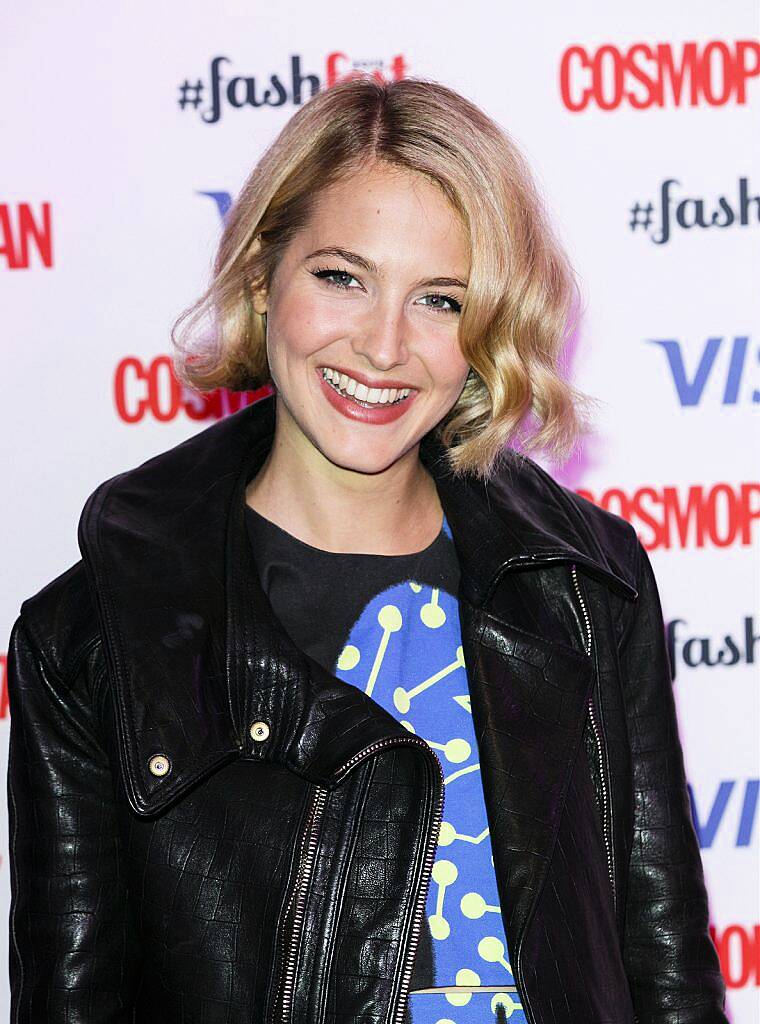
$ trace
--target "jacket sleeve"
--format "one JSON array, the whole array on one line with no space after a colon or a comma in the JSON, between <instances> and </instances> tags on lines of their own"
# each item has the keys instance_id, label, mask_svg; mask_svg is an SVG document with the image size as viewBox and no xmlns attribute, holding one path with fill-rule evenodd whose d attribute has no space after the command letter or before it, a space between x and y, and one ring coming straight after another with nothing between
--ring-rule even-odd
<instances>
[{"instance_id":1,"label":"jacket sleeve","mask_svg":"<svg viewBox=\"0 0 760 1024\"><path fill-rule=\"evenodd\" d=\"M9 813L11 888L9 955L12 1023L53 1022L60 1024L110 1024L132 1022L139 950L128 912L109 761L98 740L95 717L83 684L84 670L80 668L72 680L60 679L39 653L21 616L12 629L8 655L8 684L10 727L7 792Z\"/></svg>"},{"instance_id":2,"label":"jacket sleeve","mask_svg":"<svg viewBox=\"0 0 760 1024\"><path fill-rule=\"evenodd\" d=\"M636 538L638 595L620 647L633 775L634 822L627 894L623 955L638 1024L727 1024L724 1008L725 992L718 957L708 931L708 903L698 842L691 815L660 599L651 563L642 543Z\"/></svg>"}]
</instances>

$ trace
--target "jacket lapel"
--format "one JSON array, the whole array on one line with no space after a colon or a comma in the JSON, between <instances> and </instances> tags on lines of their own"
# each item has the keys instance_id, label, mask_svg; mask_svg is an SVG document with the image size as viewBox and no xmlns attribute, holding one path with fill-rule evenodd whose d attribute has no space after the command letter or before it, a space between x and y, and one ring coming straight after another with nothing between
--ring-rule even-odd
<instances>
[{"instance_id":1,"label":"jacket lapel","mask_svg":"<svg viewBox=\"0 0 760 1024\"><path fill-rule=\"evenodd\" d=\"M500 469L487 484L470 475L457 479L446 466L444 448L429 434L421 444L420 457L435 479L439 495L452 531L462 570L461 592L476 607L484 606L504 572L537 566L576 563L625 598L635 599L637 593L627 563L629 525L621 519L610 521L609 515L584 498L562 487L536 463L510 450L506 451Z\"/></svg>"},{"instance_id":2,"label":"jacket lapel","mask_svg":"<svg viewBox=\"0 0 760 1024\"><path fill-rule=\"evenodd\" d=\"M104 482L89 497L81 514L78 532L79 545L97 611L115 707L119 749L127 795L136 813L146 815L160 809L208 772L239 755L239 739L233 727L228 682L233 667L225 649L226 609L225 567L229 512L248 445L248 433L234 417L214 425L199 444L199 435L133 469ZM169 774L156 778L148 764L156 754L168 756L171 767Z\"/></svg>"},{"instance_id":3,"label":"jacket lapel","mask_svg":"<svg viewBox=\"0 0 760 1024\"><path fill-rule=\"evenodd\" d=\"M470 606L461 611L474 728L477 736L482 780L501 906L513 957L521 939L534 898L538 895L553 849L570 775L581 741L594 674L590 657L562 645L527 633Z\"/></svg>"}]
</instances>

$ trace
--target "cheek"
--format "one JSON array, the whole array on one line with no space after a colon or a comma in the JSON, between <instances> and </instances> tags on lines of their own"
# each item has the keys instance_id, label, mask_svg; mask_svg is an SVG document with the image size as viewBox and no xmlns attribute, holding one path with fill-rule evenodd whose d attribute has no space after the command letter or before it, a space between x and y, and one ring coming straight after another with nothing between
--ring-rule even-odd
<instances>
[{"instance_id":1,"label":"cheek","mask_svg":"<svg viewBox=\"0 0 760 1024\"><path fill-rule=\"evenodd\" d=\"M454 340L445 351L438 350L432 357L431 365L435 368L434 372L440 380L453 388L462 387L469 371L469 365L459 349L458 343Z\"/></svg>"},{"instance_id":2,"label":"cheek","mask_svg":"<svg viewBox=\"0 0 760 1024\"><path fill-rule=\"evenodd\" d=\"M288 300L279 304L276 310L276 327L271 333L271 342L274 358L279 361L298 360L307 358L326 346L334 335L335 326L319 307L319 303L304 301L299 302Z\"/></svg>"}]
</instances>

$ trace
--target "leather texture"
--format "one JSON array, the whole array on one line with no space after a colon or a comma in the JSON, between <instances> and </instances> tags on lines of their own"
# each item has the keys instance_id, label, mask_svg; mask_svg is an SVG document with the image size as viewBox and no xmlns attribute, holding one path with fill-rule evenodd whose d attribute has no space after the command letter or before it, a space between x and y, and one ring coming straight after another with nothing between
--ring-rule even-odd
<instances>
[{"instance_id":1,"label":"leather texture","mask_svg":"<svg viewBox=\"0 0 760 1024\"><path fill-rule=\"evenodd\" d=\"M10 638L8 676L11 719L8 782L11 875L10 946L11 1021L77 1024L400 1024L428 936L423 914L438 828L446 807L440 765L433 750L358 689L341 683L294 647L260 588L244 523L245 486L265 460L275 429L273 397L240 411L137 467L102 483L87 499L79 524L81 559L22 605ZM420 454L435 480L461 562L460 621L496 873L512 964L530 1024L724 1024L724 985L708 930L708 902L689 804L659 597L649 558L630 524L558 484L534 462L511 452L489 484L447 472L439 443L429 434ZM163 775L150 771L159 755L170 765ZM267 738L256 739L255 723L266 723Z\"/></svg>"}]
</instances>

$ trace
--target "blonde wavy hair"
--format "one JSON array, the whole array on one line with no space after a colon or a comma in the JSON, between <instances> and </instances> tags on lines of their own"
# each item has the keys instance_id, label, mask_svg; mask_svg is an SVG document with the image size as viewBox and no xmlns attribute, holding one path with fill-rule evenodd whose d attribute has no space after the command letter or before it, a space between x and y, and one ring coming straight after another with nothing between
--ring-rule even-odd
<instances>
[{"instance_id":1,"label":"blonde wavy hair","mask_svg":"<svg viewBox=\"0 0 760 1024\"><path fill-rule=\"evenodd\" d=\"M504 449L520 445L526 453L541 449L561 460L571 453L585 424L585 408L594 401L563 379L558 365L578 308L578 291L572 266L554 234L528 166L508 134L473 103L446 86L429 79L409 78L385 84L366 76L337 84L317 94L294 114L252 170L227 215L209 287L196 303L183 311L170 330L178 379L198 390L251 390L271 382L266 352L265 321L253 308L252 292L268 287L287 245L308 220L317 194L338 180L378 160L423 175L439 186L461 218L470 242L470 275L458 327L459 348L471 369L459 399L434 430L445 449L451 471L489 478ZM537 422L533 430L522 430L529 415Z\"/></svg>"}]
</instances>

